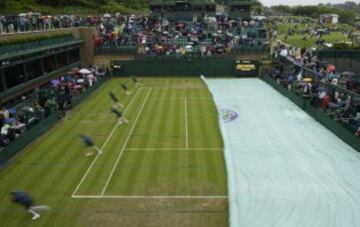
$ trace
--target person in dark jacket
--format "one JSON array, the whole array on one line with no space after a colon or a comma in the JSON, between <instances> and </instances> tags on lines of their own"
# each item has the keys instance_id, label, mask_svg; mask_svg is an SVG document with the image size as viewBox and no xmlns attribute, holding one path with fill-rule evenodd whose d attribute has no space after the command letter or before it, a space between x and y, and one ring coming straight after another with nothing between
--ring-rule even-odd
<instances>
[{"instance_id":1,"label":"person in dark jacket","mask_svg":"<svg viewBox=\"0 0 360 227\"><path fill-rule=\"evenodd\" d=\"M49 209L49 207L47 206L41 205L43 206L34 206L34 201L32 197L26 192L18 191L15 191L11 192L11 198L12 202L20 205L25 207L26 210L33 215L32 220L35 220L39 218L40 216L40 214L36 211L38 210L45 209Z\"/></svg>"}]
</instances>

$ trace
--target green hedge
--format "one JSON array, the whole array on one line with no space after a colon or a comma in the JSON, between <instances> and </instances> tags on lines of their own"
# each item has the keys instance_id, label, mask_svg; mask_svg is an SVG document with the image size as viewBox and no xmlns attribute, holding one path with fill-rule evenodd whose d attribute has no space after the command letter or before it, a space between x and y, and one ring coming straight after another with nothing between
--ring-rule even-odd
<instances>
[{"instance_id":1,"label":"green hedge","mask_svg":"<svg viewBox=\"0 0 360 227\"><path fill-rule=\"evenodd\" d=\"M64 37L71 37L72 35L72 33L68 31L62 31L60 32L51 32L40 34L28 33L30 34L15 36L17 35L13 35L0 39L0 46L3 46L16 44L28 42L44 40L51 39L59 38Z\"/></svg>"}]
</instances>

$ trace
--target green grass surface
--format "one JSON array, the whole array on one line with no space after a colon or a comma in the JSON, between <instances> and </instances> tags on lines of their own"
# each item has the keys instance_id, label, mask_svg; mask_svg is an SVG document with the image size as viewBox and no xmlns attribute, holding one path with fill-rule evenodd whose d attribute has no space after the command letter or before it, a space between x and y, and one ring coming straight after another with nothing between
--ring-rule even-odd
<instances>
[{"instance_id":1,"label":"green grass surface","mask_svg":"<svg viewBox=\"0 0 360 227\"><path fill-rule=\"evenodd\" d=\"M127 96L122 93L119 85L124 79L114 79L105 84L84 103L77 108L45 135L39 139L13 160L11 164L0 172L0 189L1 195L0 226L227 226L228 214L225 162L222 149L223 145L217 122L217 113L212 99L207 89L200 79L188 78L143 79L143 86ZM30 192L39 204L48 204L53 210L43 213L40 219L32 221L30 215L22 208L10 202L8 193L16 188ZM114 92L125 105L125 117L129 120L129 124L117 125L117 119L109 112L112 104L108 95L110 91ZM82 144L79 138L80 133L91 135L102 150L102 155L85 157L89 149Z\"/></svg>"},{"instance_id":2,"label":"green grass surface","mask_svg":"<svg viewBox=\"0 0 360 227\"><path fill-rule=\"evenodd\" d=\"M311 37L307 34L307 40L302 40L303 36L299 34L291 35L293 36L288 36L287 40L285 40L285 34L280 35L280 40L290 45L292 45L303 48L303 47L307 48L316 47L316 42L317 38L315 37ZM340 32L332 32L332 33L324 35L322 37L325 41L327 43L343 42L347 42L351 41L349 38Z\"/></svg>"},{"instance_id":3,"label":"green grass surface","mask_svg":"<svg viewBox=\"0 0 360 227\"><path fill-rule=\"evenodd\" d=\"M301 30L302 32L305 28L305 24L287 23L281 23L278 25L278 29L280 36L280 40L290 45L293 45L302 48L307 48L316 47L316 42L317 38L315 37L310 37L310 35L306 34L307 40L302 40L303 36L301 34ZM352 40L346 36L341 32L342 30L351 31L352 27L348 25L344 24L332 25L330 24L325 26L333 29L337 27L339 31L333 32L329 34L323 35L322 37L327 43L344 42L348 42ZM289 36L285 41L285 35L288 31L289 28L294 29L295 34L291 36ZM316 26L316 24L311 24L312 28ZM295 25L297 25L297 29L295 29Z\"/></svg>"}]
</instances>

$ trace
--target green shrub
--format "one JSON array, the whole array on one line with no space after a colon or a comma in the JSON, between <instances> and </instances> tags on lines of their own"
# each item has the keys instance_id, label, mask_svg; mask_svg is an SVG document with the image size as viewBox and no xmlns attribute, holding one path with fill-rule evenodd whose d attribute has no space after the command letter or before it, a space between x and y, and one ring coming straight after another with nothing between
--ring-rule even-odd
<instances>
[{"instance_id":1,"label":"green shrub","mask_svg":"<svg viewBox=\"0 0 360 227\"><path fill-rule=\"evenodd\" d=\"M54 33L50 32L49 33L41 34L36 34L38 35L31 34L23 36L12 36L8 38L4 38L0 40L0 46L10 45L15 44L27 42L44 40L49 39L59 38L64 37L68 37L72 36L71 33L72 32L58 32Z\"/></svg>"}]
</instances>

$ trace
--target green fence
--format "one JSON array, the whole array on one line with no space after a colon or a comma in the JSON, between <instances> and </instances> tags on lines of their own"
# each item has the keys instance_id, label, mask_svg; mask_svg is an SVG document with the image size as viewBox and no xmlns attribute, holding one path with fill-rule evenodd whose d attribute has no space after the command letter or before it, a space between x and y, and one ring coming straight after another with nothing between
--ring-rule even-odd
<instances>
[{"instance_id":1,"label":"green fence","mask_svg":"<svg viewBox=\"0 0 360 227\"><path fill-rule=\"evenodd\" d=\"M0 166L5 164L13 157L19 152L36 139L45 133L58 122L59 118L59 112L54 112L46 118L30 128L8 146L4 149L0 151ZM72 104L73 108L81 103L106 81L109 79L109 75L99 81L92 87L88 89L83 93L79 96L74 99Z\"/></svg>"},{"instance_id":2,"label":"green fence","mask_svg":"<svg viewBox=\"0 0 360 227\"><path fill-rule=\"evenodd\" d=\"M229 76L234 75L234 64L235 66L234 58L231 57L227 58L217 58L186 58L182 59L170 58L159 58L138 60L120 61L111 61L111 65L114 67L113 74L115 76L127 76L131 75L140 76L198 76L202 74L206 76ZM117 69L113 66L118 66L121 67Z\"/></svg>"},{"instance_id":3,"label":"green fence","mask_svg":"<svg viewBox=\"0 0 360 227\"><path fill-rule=\"evenodd\" d=\"M360 59L360 50L321 50L317 52L318 57L322 58L325 57L329 57L340 58L342 57L347 58Z\"/></svg>"},{"instance_id":4,"label":"green fence","mask_svg":"<svg viewBox=\"0 0 360 227\"><path fill-rule=\"evenodd\" d=\"M97 55L133 55L137 53L138 51L138 47L134 46L127 46L123 47L96 47L94 50L94 54Z\"/></svg>"},{"instance_id":5,"label":"green fence","mask_svg":"<svg viewBox=\"0 0 360 227\"><path fill-rule=\"evenodd\" d=\"M325 114L322 109L317 108L311 105L308 99L303 98L292 92L291 92L284 87L276 83L276 81L269 77L265 76L262 79L283 95L288 98L297 105L301 108L316 120L331 131L346 143L352 147L356 150L360 152L360 139L354 135L353 131L346 126L341 124Z\"/></svg>"},{"instance_id":6,"label":"green fence","mask_svg":"<svg viewBox=\"0 0 360 227\"><path fill-rule=\"evenodd\" d=\"M70 35L69 36L63 37L46 39L42 40L31 41L20 43L5 45L1 45L0 48L0 54L4 54L9 53L24 51L33 49L38 48L46 47L55 45L59 45L65 43L76 41L77 40Z\"/></svg>"},{"instance_id":7,"label":"green fence","mask_svg":"<svg viewBox=\"0 0 360 227\"><path fill-rule=\"evenodd\" d=\"M330 64L334 64L335 65L338 72L351 71L355 72L358 75L360 75L360 50L321 50L317 52L317 55L320 59L325 61Z\"/></svg>"}]
</instances>

